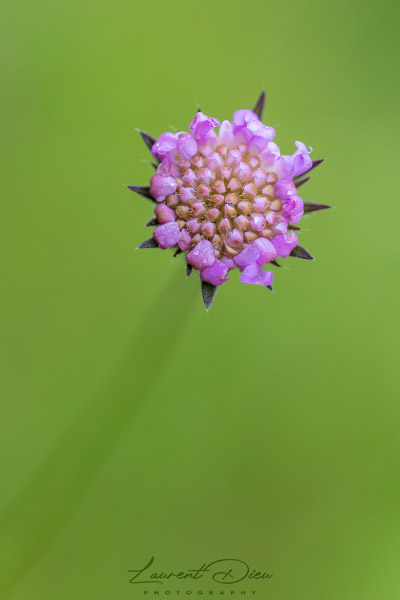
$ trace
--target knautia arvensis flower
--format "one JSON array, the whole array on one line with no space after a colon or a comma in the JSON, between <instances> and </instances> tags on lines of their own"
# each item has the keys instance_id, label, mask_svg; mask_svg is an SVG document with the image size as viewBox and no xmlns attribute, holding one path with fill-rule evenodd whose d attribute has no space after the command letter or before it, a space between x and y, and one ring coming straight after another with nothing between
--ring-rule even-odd
<instances>
[{"instance_id":1,"label":"knautia arvensis flower","mask_svg":"<svg viewBox=\"0 0 400 600\"><path fill-rule=\"evenodd\" d=\"M154 226L153 237L141 244L138 248L176 248L175 254L185 253L188 275L195 269L199 271L205 306L209 308L217 287L226 282L230 270L237 268L241 271L240 282L248 284L258 284L272 289L273 271L263 269L268 265L281 266L276 259L291 256L307 259L313 259L310 253L299 245L296 233L298 223L304 213L329 208L327 205L304 203L296 190L310 178L299 178L323 161L312 161L309 155L312 150L296 140L297 150L291 155L282 155L278 146L273 142L275 130L261 122L265 96L263 92L253 110L239 110L234 113L233 122L210 118L199 110L189 127L192 132L164 133L156 140L144 132L139 131L157 163L153 163L157 171L151 178L149 187L127 186L133 191L155 202L155 217L147 225Z\"/></svg>"}]
</instances>

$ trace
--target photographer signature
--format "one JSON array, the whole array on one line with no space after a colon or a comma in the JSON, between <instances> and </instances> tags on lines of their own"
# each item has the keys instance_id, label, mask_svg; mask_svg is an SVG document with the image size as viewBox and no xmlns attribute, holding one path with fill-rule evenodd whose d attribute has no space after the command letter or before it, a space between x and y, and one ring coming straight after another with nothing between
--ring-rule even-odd
<instances>
[{"instance_id":1,"label":"photographer signature","mask_svg":"<svg viewBox=\"0 0 400 600\"><path fill-rule=\"evenodd\" d=\"M190 580L210 579L215 582L221 584L233 584L241 582L245 580L263 580L272 578L272 574L252 569L252 571L247 563L238 559L221 559L213 561L207 564L205 562L200 568L194 569L171 571L154 571L150 569L154 561L154 556L150 560L142 569L129 569L128 572L134 573L129 582L133 584L162 584L166 581L177 580Z\"/></svg>"}]
</instances>

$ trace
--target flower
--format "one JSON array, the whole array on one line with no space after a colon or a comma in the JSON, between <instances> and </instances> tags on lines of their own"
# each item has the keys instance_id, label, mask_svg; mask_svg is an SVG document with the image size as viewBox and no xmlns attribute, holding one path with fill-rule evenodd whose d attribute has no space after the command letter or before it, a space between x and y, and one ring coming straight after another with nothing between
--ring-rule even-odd
<instances>
[{"instance_id":1,"label":"flower","mask_svg":"<svg viewBox=\"0 0 400 600\"><path fill-rule=\"evenodd\" d=\"M329 208L327 205L304 203L297 190L310 178L299 178L320 164L322 160L312 161L310 154L312 150L299 141L295 141L296 151L290 155L282 155L278 146L274 142L275 130L261 122L265 96L263 91L253 111L246 109L235 111L232 122L226 120L222 122L209 117L199 110L189 126L190 132L164 133L156 140L144 132L139 132L154 157L156 172L150 180L150 186L126 186L133 191L153 201L155 218L147 224L155 227L153 237L141 244L139 248L158 247L162 249L176 248L175 254L185 253L188 275L194 269L199 271L204 301L208 310L217 288L229 279L228 273L237 267L241 272L240 281L246 284L256 284L272 289L273 271L263 269L268 265L280 266L277 259L292 256L308 259L313 259L310 253L299 245L296 233L300 228L296 225L304 213Z\"/></svg>"}]
</instances>

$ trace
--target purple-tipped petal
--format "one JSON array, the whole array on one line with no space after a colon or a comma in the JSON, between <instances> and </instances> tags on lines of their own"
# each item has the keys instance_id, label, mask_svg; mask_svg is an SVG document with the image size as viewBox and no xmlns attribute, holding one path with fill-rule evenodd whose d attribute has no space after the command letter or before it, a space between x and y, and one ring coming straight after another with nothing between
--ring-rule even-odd
<instances>
[{"instance_id":1,"label":"purple-tipped petal","mask_svg":"<svg viewBox=\"0 0 400 600\"><path fill-rule=\"evenodd\" d=\"M256 121L251 121L247 126L248 130L256 137L263 138L267 142L271 142L275 136L275 131L273 127L267 126L263 124L258 120Z\"/></svg>"},{"instance_id":2,"label":"purple-tipped petal","mask_svg":"<svg viewBox=\"0 0 400 600\"><path fill-rule=\"evenodd\" d=\"M228 270L231 270L235 268L236 266L234 260L226 256L223 256L220 260L227 266Z\"/></svg>"},{"instance_id":3,"label":"purple-tipped petal","mask_svg":"<svg viewBox=\"0 0 400 600\"><path fill-rule=\"evenodd\" d=\"M284 178L277 181L274 186L274 193L277 198L283 200L288 200L292 196L296 194L296 187L291 178Z\"/></svg>"},{"instance_id":4,"label":"purple-tipped petal","mask_svg":"<svg viewBox=\"0 0 400 600\"><path fill-rule=\"evenodd\" d=\"M221 125L219 131L219 142L228 146L229 146L233 145L234 135L234 129L232 123L226 120L224 120Z\"/></svg>"},{"instance_id":5,"label":"purple-tipped petal","mask_svg":"<svg viewBox=\"0 0 400 600\"><path fill-rule=\"evenodd\" d=\"M201 144L206 143L209 138L210 132L216 127L220 125L220 123L217 119L209 117L200 111L198 111L194 119L190 125L189 128L193 131L195 139Z\"/></svg>"},{"instance_id":6,"label":"purple-tipped petal","mask_svg":"<svg viewBox=\"0 0 400 600\"><path fill-rule=\"evenodd\" d=\"M181 239L179 242L179 248L184 252L190 249L191 247L191 237L187 230L183 229L181 232Z\"/></svg>"},{"instance_id":7,"label":"purple-tipped petal","mask_svg":"<svg viewBox=\"0 0 400 600\"><path fill-rule=\"evenodd\" d=\"M177 222L170 222L163 224L156 228L153 233L155 239L160 248L165 249L177 245L181 238L181 233L178 226Z\"/></svg>"},{"instance_id":8,"label":"purple-tipped petal","mask_svg":"<svg viewBox=\"0 0 400 600\"><path fill-rule=\"evenodd\" d=\"M152 147L151 152L157 159L162 160L168 153L176 148L178 140L177 134L166 132L159 137Z\"/></svg>"},{"instance_id":9,"label":"purple-tipped petal","mask_svg":"<svg viewBox=\"0 0 400 600\"><path fill-rule=\"evenodd\" d=\"M271 271L265 272L260 266L256 265L251 265L246 267L242 273L240 280L242 283L260 285L268 287L271 286L273 279L273 272Z\"/></svg>"},{"instance_id":10,"label":"purple-tipped petal","mask_svg":"<svg viewBox=\"0 0 400 600\"><path fill-rule=\"evenodd\" d=\"M233 121L235 126L240 127L246 126L253 121L259 121L258 117L253 111L246 109L236 110L233 116Z\"/></svg>"},{"instance_id":11,"label":"purple-tipped petal","mask_svg":"<svg viewBox=\"0 0 400 600\"><path fill-rule=\"evenodd\" d=\"M283 215L287 218L289 223L292 225L296 223L300 220L303 215L304 211L304 204L302 199L298 195L294 195L289 197L291 198L283 203Z\"/></svg>"},{"instance_id":12,"label":"purple-tipped petal","mask_svg":"<svg viewBox=\"0 0 400 600\"><path fill-rule=\"evenodd\" d=\"M216 259L215 256L215 251L213 245L207 240L202 240L187 254L186 258L187 262L192 265L195 269L200 270L206 267L212 266Z\"/></svg>"},{"instance_id":13,"label":"purple-tipped petal","mask_svg":"<svg viewBox=\"0 0 400 600\"><path fill-rule=\"evenodd\" d=\"M230 278L226 276L228 271L228 267L218 259L215 259L214 263L210 266L206 267L201 270L200 276L202 280L215 286L219 286L225 282Z\"/></svg>"},{"instance_id":14,"label":"purple-tipped petal","mask_svg":"<svg viewBox=\"0 0 400 600\"><path fill-rule=\"evenodd\" d=\"M189 159L193 157L197 153L198 147L197 149L197 144L195 140L191 134L187 133L179 138L177 145L177 149L184 159Z\"/></svg>"},{"instance_id":15,"label":"purple-tipped petal","mask_svg":"<svg viewBox=\"0 0 400 600\"><path fill-rule=\"evenodd\" d=\"M279 162L282 158L280 154L280 150L278 146L273 142L269 142L259 155L262 160L262 166L267 170L273 169L274 173L278 175L279 167ZM278 176L282 177L285 175L280 175Z\"/></svg>"},{"instance_id":16,"label":"purple-tipped petal","mask_svg":"<svg viewBox=\"0 0 400 600\"><path fill-rule=\"evenodd\" d=\"M254 241L251 247L255 249L260 254L256 261L258 265L263 266L268 263L276 259L277 255L277 251L275 247L272 242L264 238L259 238Z\"/></svg>"},{"instance_id":17,"label":"purple-tipped petal","mask_svg":"<svg viewBox=\"0 0 400 600\"><path fill-rule=\"evenodd\" d=\"M154 199L158 202L163 202L167 197L175 192L177 188L177 184L174 178L166 175L155 174L157 175L153 175L151 179L150 192Z\"/></svg>"},{"instance_id":18,"label":"purple-tipped petal","mask_svg":"<svg viewBox=\"0 0 400 600\"><path fill-rule=\"evenodd\" d=\"M296 234L291 230L289 233L275 237L272 242L277 252L278 256L285 258L289 256L292 250L297 244L297 238Z\"/></svg>"},{"instance_id":19,"label":"purple-tipped petal","mask_svg":"<svg viewBox=\"0 0 400 600\"><path fill-rule=\"evenodd\" d=\"M162 162L158 165L157 170L157 174L168 176L166 175L171 175L171 170L172 166L170 161L166 158L162 160Z\"/></svg>"},{"instance_id":20,"label":"purple-tipped petal","mask_svg":"<svg viewBox=\"0 0 400 600\"><path fill-rule=\"evenodd\" d=\"M264 151L275 136L275 130L271 127L265 126L254 112L249 110L239 110L234 113L234 131L236 139L239 143L244 143L248 146L249 150L252 154L259 154Z\"/></svg>"},{"instance_id":21,"label":"purple-tipped petal","mask_svg":"<svg viewBox=\"0 0 400 600\"><path fill-rule=\"evenodd\" d=\"M243 250L233 258L237 266L242 270L243 270L250 265L256 264L260 256L259 250L254 245Z\"/></svg>"},{"instance_id":22,"label":"purple-tipped petal","mask_svg":"<svg viewBox=\"0 0 400 600\"><path fill-rule=\"evenodd\" d=\"M280 179L287 177L294 178L299 176L310 170L312 167L313 162L309 155L312 149L308 150L304 143L296 141L297 150L291 155L283 155L278 158L276 171Z\"/></svg>"},{"instance_id":23,"label":"purple-tipped petal","mask_svg":"<svg viewBox=\"0 0 400 600\"><path fill-rule=\"evenodd\" d=\"M313 164L312 160L309 155L309 151L304 143L297 141L295 143L298 149L293 156L294 159L293 164L293 177L301 175L311 169ZM312 151L312 149L309 150Z\"/></svg>"}]
</instances>

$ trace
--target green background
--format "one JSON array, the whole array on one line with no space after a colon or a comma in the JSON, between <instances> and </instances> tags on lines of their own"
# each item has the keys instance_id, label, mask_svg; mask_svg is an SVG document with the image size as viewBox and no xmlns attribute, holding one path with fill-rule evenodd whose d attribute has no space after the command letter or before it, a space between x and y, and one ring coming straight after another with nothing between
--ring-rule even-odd
<instances>
[{"instance_id":1,"label":"green background","mask_svg":"<svg viewBox=\"0 0 400 600\"><path fill-rule=\"evenodd\" d=\"M397 2L300 2L240 1L166 2L13 0L3 4L1 46L1 300L1 394L0 597L8 600L143 599L143 589L129 584L128 569L139 569L154 555L158 570L194 568L220 558L239 558L274 575L271 580L234 587L272 600L359 600L399 598L399 519L398 290L398 138L399 124L398 38L399 8ZM142 225L151 217L152 205L125 189L123 184L146 184L152 173L149 156L135 128L141 128L156 136L171 128L186 129L197 108L220 119L230 118L235 109L252 107L263 87L268 93L265 122L276 127L278 144L284 152L292 152L297 138L314 147L313 158L327 158L302 190L304 199L333 205L335 209L304 218L300 242L318 258L312 262L291 259L275 275L274 294L260 287L240 285L236 274L220 289L209 314L203 309L197 276L185 280L183 259L171 260L171 252L133 250L150 232ZM167 589L205 593L221 587L180 583Z\"/></svg>"}]
</instances>

